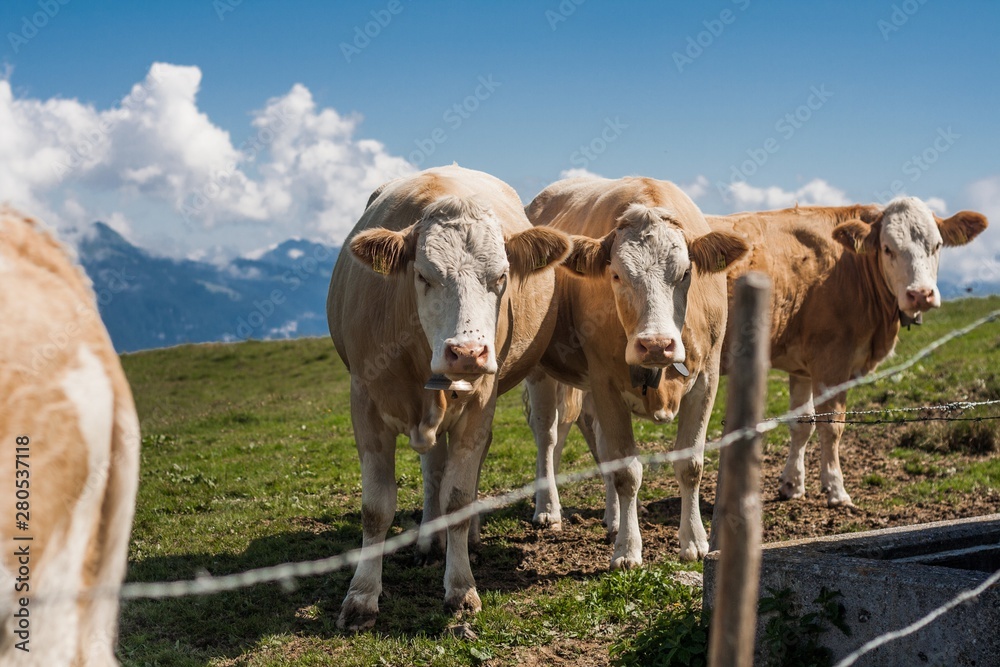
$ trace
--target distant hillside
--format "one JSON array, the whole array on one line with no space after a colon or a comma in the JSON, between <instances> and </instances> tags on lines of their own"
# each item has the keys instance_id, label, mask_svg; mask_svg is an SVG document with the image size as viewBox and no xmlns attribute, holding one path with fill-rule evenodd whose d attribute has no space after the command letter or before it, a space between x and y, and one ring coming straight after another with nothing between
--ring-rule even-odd
<instances>
[{"instance_id":1,"label":"distant hillside","mask_svg":"<svg viewBox=\"0 0 1000 667\"><path fill-rule=\"evenodd\" d=\"M302 240L287 240L255 259L239 258L224 266L197 261L173 259L157 256L133 245L104 223L97 222L77 241L78 258L95 285L101 314L118 352L198 342L285 338L326 335L325 301L328 284L339 248Z\"/></svg>"}]
</instances>

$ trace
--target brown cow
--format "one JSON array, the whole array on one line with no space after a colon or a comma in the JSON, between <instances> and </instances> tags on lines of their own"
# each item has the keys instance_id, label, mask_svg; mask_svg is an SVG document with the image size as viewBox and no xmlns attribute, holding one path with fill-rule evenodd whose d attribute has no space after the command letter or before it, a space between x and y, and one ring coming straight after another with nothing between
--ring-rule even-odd
<instances>
[{"instance_id":1,"label":"brown cow","mask_svg":"<svg viewBox=\"0 0 1000 667\"><path fill-rule=\"evenodd\" d=\"M805 207L765 212L706 217L712 230L739 234L752 250L728 272L730 296L736 279L751 269L763 272L772 278L771 366L789 372L790 408L805 406L823 413L845 411L846 391L817 406L813 406L813 396L850 379L867 374L892 352L902 323L919 323L922 312L940 305L940 295L936 285L940 248L967 244L987 227L987 220L979 213L963 211L945 220L936 216L917 198L900 198L885 206ZM839 444L844 425L835 418L818 421L821 445L821 485L830 506L850 505L839 462ZM791 424L791 446L779 491L780 498L798 498L805 494L804 452L807 441L818 426L808 421ZM593 409L585 397L578 423L593 450ZM677 401L669 386L663 386L656 400L668 407ZM547 475L540 450L539 481ZM561 452L562 442L557 442L554 451ZM609 490L608 512L613 509ZM557 457L548 468L559 465Z\"/></svg>"},{"instance_id":2,"label":"brown cow","mask_svg":"<svg viewBox=\"0 0 1000 667\"><path fill-rule=\"evenodd\" d=\"M527 379L532 428L539 448L539 471L552 461L561 430L557 381L591 392L600 426L596 430L596 451L601 462L627 461L627 466L610 475L619 509L605 516L615 541L612 569L638 566L642 560L636 500L642 475L631 424L632 413L663 421L673 419L656 400L655 384L678 397L680 421L677 448L695 450L693 455L674 464L681 490L680 558L687 560L699 558L707 552L707 537L700 517L698 497L706 429L715 397L727 314L724 269L747 250L745 243L733 234L712 232L696 205L674 184L647 178L601 179L579 178L560 181L542 191L526 208L531 221L574 234L574 249L563 265L590 280L561 272L557 282L558 316L556 330L540 364L545 373L535 373ZM561 519L553 479L536 498L540 521L557 525Z\"/></svg>"},{"instance_id":3,"label":"brown cow","mask_svg":"<svg viewBox=\"0 0 1000 667\"><path fill-rule=\"evenodd\" d=\"M571 244L564 233L530 226L514 189L484 173L449 165L391 182L376 191L347 241L351 252L342 254L334 268L327 304L329 327L338 352L351 373L351 412L361 465L363 546L378 554L359 563L337 623L354 631L374 625L381 588L381 546L394 516L397 493L394 461L396 434L409 434L411 446L421 454L425 491L424 522L469 505L475 498L479 472L491 438L491 426L497 396L517 385L538 362L555 325L554 264L565 258ZM448 609L478 611L481 607L468 557L469 520L448 528L446 544L445 604Z\"/></svg>"},{"instance_id":4,"label":"brown cow","mask_svg":"<svg viewBox=\"0 0 1000 667\"><path fill-rule=\"evenodd\" d=\"M940 306L941 298L936 283L941 247L967 244L988 226L985 216L964 210L947 219L939 218L918 198L898 198L885 206L805 207L707 218L712 229L738 234L749 242L751 252L730 271L730 294L734 279L753 269L767 274L772 279L771 366L789 373L790 407L812 406L813 398L824 390L870 372L894 350L901 324L919 323L922 312ZM805 494L804 446L817 427L821 445L821 484L829 506L851 505L839 463L839 443L845 426L836 419L791 424L791 445L779 492L782 498L797 498ZM846 404L846 391L815 407L820 412L844 412Z\"/></svg>"},{"instance_id":5,"label":"brown cow","mask_svg":"<svg viewBox=\"0 0 1000 667\"><path fill-rule=\"evenodd\" d=\"M130 389L99 315L89 281L71 262L65 250L35 222L9 210L0 210L0 317L0 440L4 454L0 458L0 483L6 503L0 533L4 546L0 560L0 663L7 665L113 665L118 623L118 591L126 572L128 545L138 481L140 429Z\"/></svg>"}]
</instances>

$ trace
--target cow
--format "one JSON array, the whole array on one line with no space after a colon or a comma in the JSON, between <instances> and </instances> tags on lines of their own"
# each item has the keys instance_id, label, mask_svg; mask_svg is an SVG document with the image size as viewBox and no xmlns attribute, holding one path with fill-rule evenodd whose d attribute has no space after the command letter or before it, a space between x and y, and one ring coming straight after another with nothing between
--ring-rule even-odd
<instances>
[{"instance_id":1,"label":"cow","mask_svg":"<svg viewBox=\"0 0 1000 667\"><path fill-rule=\"evenodd\" d=\"M138 481L140 436L139 424L130 388L100 317L89 281L61 245L37 222L9 208L0 209L0 314L0 427L0 485L4 490L4 521L0 526L3 547L0 563L0 661L3 665L114 665L118 622L118 592L125 575Z\"/></svg>"},{"instance_id":2,"label":"cow","mask_svg":"<svg viewBox=\"0 0 1000 667\"><path fill-rule=\"evenodd\" d=\"M594 430L599 461L616 463L619 468L607 476L615 491L608 496L618 506L605 517L614 544L611 569L638 567L643 562L636 501L642 475L631 423L632 413L661 422L674 418L657 398L656 386L675 398L680 423L676 447L693 451L674 465L681 491L680 558L689 561L705 556L708 546L698 502L706 430L716 391L727 315L725 269L748 250L744 240L730 233L711 231L698 207L674 184L649 178L632 177L615 180L585 177L562 180L546 188L525 208L532 223L572 233L574 246L557 281L558 318L555 331L538 368L527 380L530 424L539 448L539 470L555 458L553 448L569 418L560 407L558 382L590 392L599 425ZM536 493L536 520L556 526L562 521L553 477Z\"/></svg>"},{"instance_id":3,"label":"cow","mask_svg":"<svg viewBox=\"0 0 1000 667\"><path fill-rule=\"evenodd\" d=\"M936 281L942 247L963 246L987 228L987 219L979 213L964 210L942 220L919 198L900 197L883 206L877 204L834 207L806 206L782 210L707 217L712 230L740 235L752 248L729 274L730 297L736 278L751 270L761 271L772 279L771 366L789 373L790 408L843 414L846 406L846 390L814 407L812 398L833 387L871 372L894 350L901 327L921 322L923 313L942 304ZM821 487L829 507L853 505L844 485L839 456L839 445L844 428L842 417L792 422L790 449L780 481L779 496L787 500L805 495L804 457L807 440L818 429L821 448Z\"/></svg>"},{"instance_id":4,"label":"cow","mask_svg":"<svg viewBox=\"0 0 1000 667\"><path fill-rule=\"evenodd\" d=\"M568 237L562 232L530 225L515 190L493 176L454 165L432 169L389 182L377 190L346 242L350 251L339 256L331 280L327 304L328 323L336 350L351 373L351 414L361 466L363 547L370 553L356 569L338 619L338 626L355 632L374 626L381 589L382 545L395 513L397 492L394 459L397 434L408 434L411 447L420 453L425 492L424 523L467 506L475 499L480 469L489 445L497 396L519 384L540 359L555 325L555 267L571 249ZM449 526L445 542L445 607L450 611L479 611L481 606L468 556L470 520Z\"/></svg>"},{"instance_id":5,"label":"cow","mask_svg":"<svg viewBox=\"0 0 1000 667\"><path fill-rule=\"evenodd\" d=\"M735 280L752 269L767 274L773 282L770 352L771 366L789 373L790 409L837 413L846 410L846 391L814 407L812 398L829 388L872 372L894 349L901 327L922 322L922 313L940 306L941 298L936 283L941 248L965 245L987 228L987 219L979 213L964 210L944 220L937 216L918 198L903 197L889 203L835 207L814 206L723 216L705 216L712 230L737 234L750 245L750 252L727 272L731 307ZM830 418L797 421L791 424L791 446L778 491L780 499L800 498L805 494L804 452L807 441L818 427L821 445L821 485L829 507L853 505L845 488L839 458L839 443L845 426L836 415ZM561 405L566 416L560 437L565 438L570 422L575 419L592 450L594 446L594 409L587 397L566 397ZM539 452L539 481L549 476L562 448L562 441L555 444L556 459L547 465L544 451ZM669 408L677 399L665 385L655 400ZM723 374L730 340L724 343ZM608 512L613 510L609 492Z\"/></svg>"}]
</instances>

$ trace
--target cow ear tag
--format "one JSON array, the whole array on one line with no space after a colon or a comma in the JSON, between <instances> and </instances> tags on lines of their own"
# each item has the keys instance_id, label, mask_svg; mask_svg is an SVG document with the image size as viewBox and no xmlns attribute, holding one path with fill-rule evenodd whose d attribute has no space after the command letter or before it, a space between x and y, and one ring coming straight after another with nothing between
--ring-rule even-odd
<instances>
[{"instance_id":1,"label":"cow ear tag","mask_svg":"<svg viewBox=\"0 0 1000 667\"><path fill-rule=\"evenodd\" d=\"M442 374L432 374L424 386L425 389L434 390L450 391L454 393L461 392L471 392L473 388L472 384L465 380L451 380Z\"/></svg>"}]
</instances>

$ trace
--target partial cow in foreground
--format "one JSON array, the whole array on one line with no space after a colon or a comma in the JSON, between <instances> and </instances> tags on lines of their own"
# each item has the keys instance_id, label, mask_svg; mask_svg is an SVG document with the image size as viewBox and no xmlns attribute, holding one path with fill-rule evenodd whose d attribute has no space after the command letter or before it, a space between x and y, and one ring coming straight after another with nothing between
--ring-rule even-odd
<instances>
[{"instance_id":1,"label":"partial cow in foreground","mask_svg":"<svg viewBox=\"0 0 1000 667\"><path fill-rule=\"evenodd\" d=\"M752 269L766 274L772 279L771 365L789 373L790 407L836 413L845 411L846 391L814 407L813 396L839 384L873 371L893 350L902 324L919 323L923 312L940 305L940 294L936 284L941 247L965 245L988 227L986 218L977 212L962 211L946 219L939 218L918 198L900 198L885 206L803 207L765 212L706 217L712 230L736 234L747 242L751 251L728 272L730 298L736 279ZM839 462L839 443L845 426L837 415L812 422L799 422L791 424L791 447L779 490L781 498L798 498L805 494L804 456L806 443L816 428L821 432L821 484L829 506L850 505ZM582 397L583 412L570 411L593 449L594 411L588 397ZM658 389L656 401L669 412L678 399L668 384ZM539 482L547 476L543 449L539 449ZM563 402L571 407L582 400L569 394ZM564 438L568 428L565 424L560 435ZM554 451L561 452L562 443L558 442ZM559 465L557 457L548 468Z\"/></svg>"},{"instance_id":2,"label":"partial cow in foreground","mask_svg":"<svg viewBox=\"0 0 1000 667\"><path fill-rule=\"evenodd\" d=\"M336 349L351 373L351 413L361 465L363 546L375 553L359 564L340 612L338 626L356 631L374 625L381 588L381 546L394 517L397 493L394 459L396 434L408 434L412 448L421 454L425 491L424 522L467 506L476 498L479 472L491 440L491 429L497 396L517 385L538 362L555 326L554 267L570 250L569 237L558 231L530 226L514 189L484 173L453 166L432 169L388 183L374 193L365 212L347 240L351 252L342 254L333 271L327 305L329 326ZM479 611L481 605L468 559L469 520L449 527L446 541L445 606L451 610Z\"/></svg>"},{"instance_id":3,"label":"partial cow in foreground","mask_svg":"<svg viewBox=\"0 0 1000 667\"><path fill-rule=\"evenodd\" d=\"M140 436L139 425L130 389L97 310L95 297L84 274L72 264L65 251L35 222L7 209L0 210L0 308L0 398L0 484L5 502L0 534L3 545L0 568L0 665L114 665L119 609L117 594L124 577L138 480Z\"/></svg>"},{"instance_id":4,"label":"partial cow in foreground","mask_svg":"<svg viewBox=\"0 0 1000 667\"><path fill-rule=\"evenodd\" d=\"M681 488L680 557L687 561L705 556L708 545L698 501L706 431L715 396L727 316L725 269L748 250L744 240L728 232L712 232L697 206L674 184L647 178L602 179L580 178L560 181L543 190L526 208L531 222L574 234L574 249L563 265L583 278L560 272L557 285L558 315L556 330L538 371L528 378L529 420L539 448L539 469L549 479L536 496L536 520L556 526L562 521L554 479L554 449L565 430L557 381L591 393L599 424L595 431L597 455L602 462L619 462L623 467L607 476L611 485L606 522L615 544L611 568L634 568L642 563L637 502L642 473L631 424L632 413L662 422L674 418L658 399L656 386L676 400L673 409L679 413L678 449L691 449L691 455L675 463L675 473Z\"/></svg>"}]
</instances>

